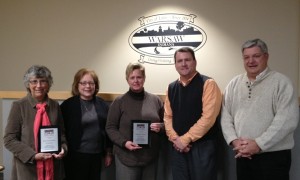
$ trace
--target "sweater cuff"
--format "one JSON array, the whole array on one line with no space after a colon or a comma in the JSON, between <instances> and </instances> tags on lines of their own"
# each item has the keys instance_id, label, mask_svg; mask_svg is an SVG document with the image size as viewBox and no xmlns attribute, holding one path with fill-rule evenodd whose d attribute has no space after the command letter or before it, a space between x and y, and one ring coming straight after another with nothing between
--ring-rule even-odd
<instances>
[{"instance_id":1,"label":"sweater cuff","mask_svg":"<svg viewBox=\"0 0 300 180\"><path fill-rule=\"evenodd\" d=\"M31 165L35 164L36 160L35 162L35 153L27 162L29 164L33 164Z\"/></svg>"},{"instance_id":2,"label":"sweater cuff","mask_svg":"<svg viewBox=\"0 0 300 180\"><path fill-rule=\"evenodd\" d=\"M256 143L260 149L261 152L263 152L267 149L263 146L263 143L260 138L255 138L257 139L254 139Z\"/></svg>"},{"instance_id":3,"label":"sweater cuff","mask_svg":"<svg viewBox=\"0 0 300 180\"><path fill-rule=\"evenodd\" d=\"M192 141L192 139L187 135L189 134L184 134L184 135L180 137L180 139L182 143L184 146L188 146Z\"/></svg>"},{"instance_id":4,"label":"sweater cuff","mask_svg":"<svg viewBox=\"0 0 300 180\"><path fill-rule=\"evenodd\" d=\"M122 148L126 148L125 145L127 141L128 140L124 141L121 145Z\"/></svg>"}]
</instances>

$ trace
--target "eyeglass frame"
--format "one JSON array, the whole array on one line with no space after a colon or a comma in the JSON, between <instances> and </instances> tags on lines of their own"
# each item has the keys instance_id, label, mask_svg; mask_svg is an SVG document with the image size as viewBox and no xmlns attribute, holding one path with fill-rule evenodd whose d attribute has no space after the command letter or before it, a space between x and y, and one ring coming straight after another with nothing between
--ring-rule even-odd
<instances>
[{"instance_id":1,"label":"eyeglass frame","mask_svg":"<svg viewBox=\"0 0 300 180\"><path fill-rule=\"evenodd\" d=\"M79 82L80 85L85 86L90 85L88 86L94 87L95 85L95 83L94 82L90 82L82 81L84 82Z\"/></svg>"},{"instance_id":2,"label":"eyeglass frame","mask_svg":"<svg viewBox=\"0 0 300 180\"><path fill-rule=\"evenodd\" d=\"M42 86L44 86L49 83L49 81L45 79L38 80L36 79L34 80L29 80L29 84L35 86L39 84Z\"/></svg>"}]
</instances>

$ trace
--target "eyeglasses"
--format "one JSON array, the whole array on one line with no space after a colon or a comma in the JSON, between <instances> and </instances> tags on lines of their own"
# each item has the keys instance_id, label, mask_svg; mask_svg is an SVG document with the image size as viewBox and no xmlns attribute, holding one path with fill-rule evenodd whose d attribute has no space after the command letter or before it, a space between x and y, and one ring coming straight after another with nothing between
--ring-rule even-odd
<instances>
[{"instance_id":1,"label":"eyeglasses","mask_svg":"<svg viewBox=\"0 0 300 180\"><path fill-rule=\"evenodd\" d=\"M85 86L89 85L90 86L95 86L95 83L93 82L87 82L83 81L85 82L79 82L80 85Z\"/></svg>"},{"instance_id":2,"label":"eyeglasses","mask_svg":"<svg viewBox=\"0 0 300 180\"><path fill-rule=\"evenodd\" d=\"M31 80L28 82L32 85L37 85L38 83L42 86L46 85L47 83L48 85L48 81L43 79L41 80Z\"/></svg>"}]
</instances>

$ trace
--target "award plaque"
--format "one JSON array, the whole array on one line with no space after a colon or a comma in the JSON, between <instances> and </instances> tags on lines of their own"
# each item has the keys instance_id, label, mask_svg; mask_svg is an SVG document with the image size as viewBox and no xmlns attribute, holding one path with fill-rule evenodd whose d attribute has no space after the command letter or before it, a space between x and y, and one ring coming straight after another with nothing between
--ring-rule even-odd
<instances>
[{"instance_id":1,"label":"award plaque","mask_svg":"<svg viewBox=\"0 0 300 180\"><path fill-rule=\"evenodd\" d=\"M140 146L145 147L150 147L150 127L151 121L149 120L132 120L132 141Z\"/></svg>"},{"instance_id":2,"label":"award plaque","mask_svg":"<svg viewBox=\"0 0 300 180\"><path fill-rule=\"evenodd\" d=\"M44 153L59 153L61 149L60 132L60 130L58 126L41 126L39 130L39 132L38 151Z\"/></svg>"}]
</instances>

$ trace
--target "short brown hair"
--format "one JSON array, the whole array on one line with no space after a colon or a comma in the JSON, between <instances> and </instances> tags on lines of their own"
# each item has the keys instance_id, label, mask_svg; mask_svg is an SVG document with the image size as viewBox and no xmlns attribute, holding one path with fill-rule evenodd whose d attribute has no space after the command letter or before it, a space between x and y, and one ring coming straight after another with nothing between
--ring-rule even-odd
<instances>
[{"instance_id":1,"label":"short brown hair","mask_svg":"<svg viewBox=\"0 0 300 180\"><path fill-rule=\"evenodd\" d=\"M176 54L179 52L186 52L191 54L193 58L193 60L196 60L194 50L188 47L183 47L181 48L176 50L174 54L174 61L176 64Z\"/></svg>"},{"instance_id":2,"label":"short brown hair","mask_svg":"<svg viewBox=\"0 0 300 180\"><path fill-rule=\"evenodd\" d=\"M80 94L78 89L79 83L83 76L87 74L91 75L92 79L93 78L95 84L95 88L94 97L99 92L100 84L97 74L96 75L95 71L84 68L83 68L79 70L78 70L74 77L74 80L72 86L72 95L78 95Z\"/></svg>"}]
</instances>

